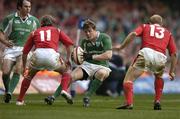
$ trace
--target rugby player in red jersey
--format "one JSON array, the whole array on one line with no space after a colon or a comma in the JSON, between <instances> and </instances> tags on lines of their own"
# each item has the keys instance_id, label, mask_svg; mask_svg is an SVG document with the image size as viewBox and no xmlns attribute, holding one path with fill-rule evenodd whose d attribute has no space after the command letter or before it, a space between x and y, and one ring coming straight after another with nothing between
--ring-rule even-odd
<instances>
[{"instance_id":1,"label":"rugby player in red jersey","mask_svg":"<svg viewBox=\"0 0 180 119\"><path fill-rule=\"evenodd\" d=\"M162 77L167 59L166 53L166 49L167 49L170 55L170 67L169 74L170 80L174 80L175 74L175 67L177 63L177 51L174 39L170 31L167 30L167 29L162 26L163 22L162 16L158 15L154 15L150 17L150 24L143 24L139 26L132 32L128 34L128 35L122 44L117 47L116 48L120 50L124 48L136 37L141 37L142 42L141 48L139 51L137 56L130 66L126 74L123 84L125 98L126 100L125 105L115 108L118 109L133 109L133 81L138 78L141 74L148 70L154 73L155 79L154 86L155 84L155 93L154 106L154 110L161 110L160 100L162 95L163 87L164 83Z\"/></svg>"},{"instance_id":2,"label":"rugby player in red jersey","mask_svg":"<svg viewBox=\"0 0 180 119\"><path fill-rule=\"evenodd\" d=\"M46 15L41 18L41 27L31 33L25 45L24 46L22 60L23 58L23 69L26 73L22 82L19 96L16 103L18 105L24 105L24 97L26 92L30 85L31 81L37 72L44 69L57 71L58 72L62 74L62 80L66 80L62 83L67 82L65 83L69 82L70 78L71 77L67 77L67 71L69 67L69 62L70 56L71 54L70 49L73 44L72 40L61 30L58 28L54 27L53 22L54 24L55 20L52 16L48 15ZM65 62L61 57L59 53L58 54L59 43L62 43L66 48L67 54ZM64 84L65 86L64 88L63 85L61 89L65 88L65 90L61 90L61 95L65 97L68 103L72 103L72 99L70 95L65 91L67 87L66 86L69 86ZM32 57L31 57L29 62L29 66L27 66L27 56L30 51L34 46L34 49ZM26 72L26 67L28 67L28 72Z\"/></svg>"}]
</instances>

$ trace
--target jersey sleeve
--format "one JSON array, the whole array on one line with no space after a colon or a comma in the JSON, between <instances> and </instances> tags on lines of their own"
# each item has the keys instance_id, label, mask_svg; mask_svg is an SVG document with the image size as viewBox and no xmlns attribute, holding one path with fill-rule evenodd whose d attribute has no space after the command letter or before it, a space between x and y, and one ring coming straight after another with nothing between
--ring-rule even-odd
<instances>
[{"instance_id":1,"label":"jersey sleeve","mask_svg":"<svg viewBox=\"0 0 180 119\"><path fill-rule=\"evenodd\" d=\"M33 46L34 42L33 44L33 31L28 38L28 39L24 46L23 50L23 54L28 54Z\"/></svg>"},{"instance_id":2,"label":"jersey sleeve","mask_svg":"<svg viewBox=\"0 0 180 119\"><path fill-rule=\"evenodd\" d=\"M38 19L36 17L35 21L38 29L40 27L40 23Z\"/></svg>"},{"instance_id":3,"label":"jersey sleeve","mask_svg":"<svg viewBox=\"0 0 180 119\"><path fill-rule=\"evenodd\" d=\"M80 47L83 49L84 49L85 40L87 39L80 39L79 42Z\"/></svg>"},{"instance_id":4,"label":"jersey sleeve","mask_svg":"<svg viewBox=\"0 0 180 119\"><path fill-rule=\"evenodd\" d=\"M62 31L60 31L60 41L62 41L62 43L66 46L73 45L74 44L72 40Z\"/></svg>"},{"instance_id":5,"label":"jersey sleeve","mask_svg":"<svg viewBox=\"0 0 180 119\"><path fill-rule=\"evenodd\" d=\"M32 19L33 17L33 30L35 30L39 28L40 27L40 23L38 19L37 18L33 16Z\"/></svg>"},{"instance_id":6,"label":"jersey sleeve","mask_svg":"<svg viewBox=\"0 0 180 119\"><path fill-rule=\"evenodd\" d=\"M110 37L111 36L105 35L103 39L103 47L105 51L110 50L112 50L112 41Z\"/></svg>"},{"instance_id":7,"label":"jersey sleeve","mask_svg":"<svg viewBox=\"0 0 180 119\"><path fill-rule=\"evenodd\" d=\"M143 32L143 30L145 26L145 24L139 26L133 31L135 32L137 36L141 36Z\"/></svg>"},{"instance_id":8,"label":"jersey sleeve","mask_svg":"<svg viewBox=\"0 0 180 119\"><path fill-rule=\"evenodd\" d=\"M175 43L174 38L171 34L169 42L168 47L167 47L170 55L171 55L177 52L177 49Z\"/></svg>"},{"instance_id":9,"label":"jersey sleeve","mask_svg":"<svg viewBox=\"0 0 180 119\"><path fill-rule=\"evenodd\" d=\"M7 17L6 16L0 26L0 31L5 32L5 30L7 27L9 22L9 18Z\"/></svg>"}]
</instances>

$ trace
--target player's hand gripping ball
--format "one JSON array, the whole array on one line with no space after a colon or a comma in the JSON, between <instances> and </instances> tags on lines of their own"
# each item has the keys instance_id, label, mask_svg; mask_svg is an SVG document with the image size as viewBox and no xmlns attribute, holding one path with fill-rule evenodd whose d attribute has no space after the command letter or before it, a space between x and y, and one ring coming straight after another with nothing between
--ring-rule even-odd
<instances>
[{"instance_id":1,"label":"player's hand gripping ball","mask_svg":"<svg viewBox=\"0 0 180 119\"><path fill-rule=\"evenodd\" d=\"M71 56L71 57L75 64L80 65L82 64L84 60L83 55L84 51L83 50L80 46L78 46L74 48L72 53Z\"/></svg>"}]
</instances>

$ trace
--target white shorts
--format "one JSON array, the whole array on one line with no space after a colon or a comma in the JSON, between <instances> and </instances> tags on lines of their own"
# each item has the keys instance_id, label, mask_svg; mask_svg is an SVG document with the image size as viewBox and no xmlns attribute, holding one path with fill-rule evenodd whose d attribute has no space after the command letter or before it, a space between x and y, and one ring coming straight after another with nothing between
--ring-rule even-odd
<instances>
[{"instance_id":1,"label":"white shorts","mask_svg":"<svg viewBox=\"0 0 180 119\"><path fill-rule=\"evenodd\" d=\"M99 65L94 64L84 61L83 64L80 65L79 67L80 67L86 71L90 78L93 78L94 75L98 70L103 69L108 70L106 71L111 72L111 69L107 67Z\"/></svg>"},{"instance_id":2,"label":"white shorts","mask_svg":"<svg viewBox=\"0 0 180 119\"><path fill-rule=\"evenodd\" d=\"M15 46L11 47L13 48L5 48L3 55L4 60L5 59L9 59L13 61L16 61L16 58L22 55L22 53L23 47Z\"/></svg>"},{"instance_id":3,"label":"white shorts","mask_svg":"<svg viewBox=\"0 0 180 119\"><path fill-rule=\"evenodd\" d=\"M149 48L144 48L140 50L139 53L139 57L137 57L136 62L135 60L134 66L140 68L144 70L149 70L157 74L160 73L162 74L164 70L166 62L167 62L167 58L164 54Z\"/></svg>"},{"instance_id":4,"label":"white shorts","mask_svg":"<svg viewBox=\"0 0 180 119\"><path fill-rule=\"evenodd\" d=\"M60 65L59 60L60 54L55 51L54 49L48 48L39 48L35 50L32 55L30 59L29 66L30 67L34 68L38 70L42 70L46 69L49 70L53 70L57 69Z\"/></svg>"}]
</instances>

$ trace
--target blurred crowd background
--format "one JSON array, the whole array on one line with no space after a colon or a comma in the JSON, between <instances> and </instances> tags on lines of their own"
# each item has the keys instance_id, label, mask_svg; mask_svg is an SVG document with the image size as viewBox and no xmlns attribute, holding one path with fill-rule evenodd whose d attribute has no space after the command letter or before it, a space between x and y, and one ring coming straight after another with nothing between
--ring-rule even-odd
<instances>
[{"instance_id":1,"label":"blurred crowd background","mask_svg":"<svg viewBox=\"0 0 180 119\"><path fill-rule=\"evenodd\" d=\"M131 31L138 25L142 23L147 23L150 16L155 13L163 16L164 20L164 26L170 30L173 34L178 48L180 47L180 9L178 0L32 0L32 7L31 14L39 18L45 14L50 14L54 16L58 19L59 23L59 27L63 30L76 42L77 38L78 21L83 18L88 18L92 19L96 22L98 31L109 33L108 34L112 37L113 45L115 45L122 42L127 34ZM16 0L0 0L0 23L6 15L11 13L16 10ZM120 53L124 60L124 64L130 63L136 54L139 47L140 40L136 39L124 52ZM1 53L2 54L3 47L1 43ZM180 72L180 67L178 66L177 72Z\"/></svg>"}]
</instances>

